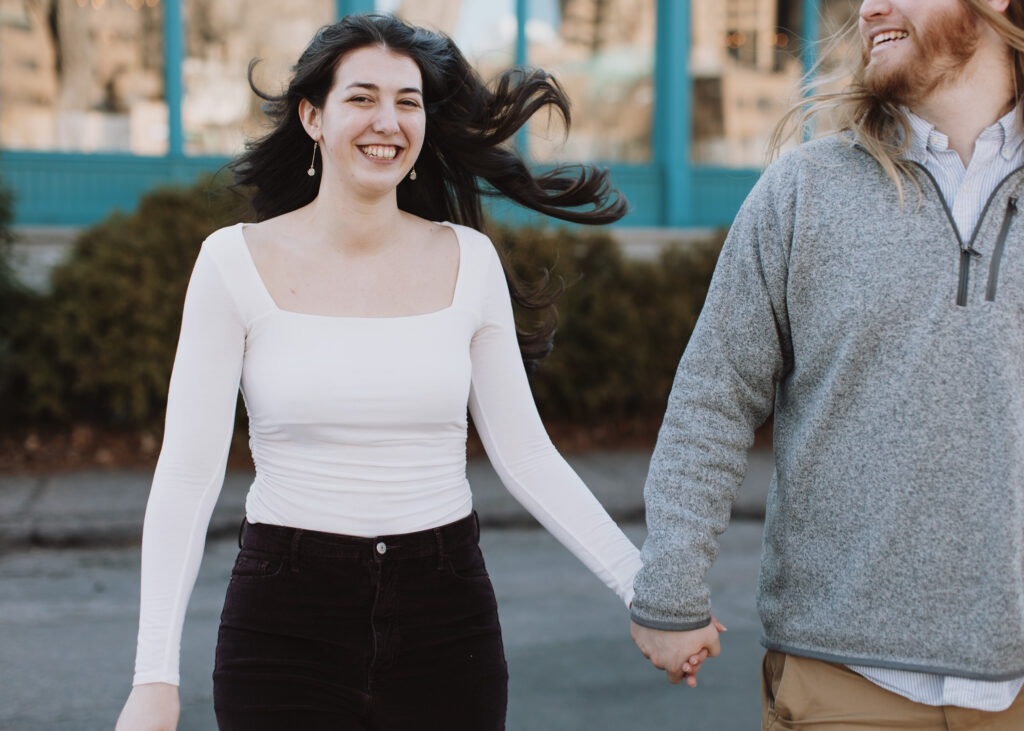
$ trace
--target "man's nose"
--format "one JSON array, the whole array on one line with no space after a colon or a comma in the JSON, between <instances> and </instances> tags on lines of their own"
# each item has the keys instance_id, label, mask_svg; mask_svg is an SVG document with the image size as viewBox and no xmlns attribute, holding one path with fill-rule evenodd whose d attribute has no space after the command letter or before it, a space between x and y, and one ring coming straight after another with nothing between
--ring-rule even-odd
<instances>
[{"instance_id":1,"label":"man's nose","mask_svg":"<svg viewBox=\"0 0 1024 731\"><path fill-rule=\"evenodd\" d=\"M863 0L859 11L859 15L862 20L866 20L886 15L891 12L892 9L890 0Z\"/></svg>"}]
</instances>

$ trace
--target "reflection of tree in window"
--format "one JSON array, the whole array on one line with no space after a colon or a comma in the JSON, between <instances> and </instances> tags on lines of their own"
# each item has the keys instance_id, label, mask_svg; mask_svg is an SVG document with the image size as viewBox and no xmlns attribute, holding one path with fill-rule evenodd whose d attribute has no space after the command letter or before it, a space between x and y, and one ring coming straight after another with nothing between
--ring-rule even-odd
<instances>
[{"instance_id":1,"label":"reflection of tree in window","mask_svg":"<svg viewBox=\"0 0 1024 731\"><path fill-rule=\"evenodd\" d=\"M570 30L562 34L564 40L569 43L576 43L589 47L592 53L600 52L604 44L604 37L608 28L607 23L612 10L610 0L593 0L589 2L580 2L572 0L559 0L560 12L564 26Z\"/></svg>"},{"instance_id":2,"label":"reflection of tree in window","mask_svg":"<svg viewBox=\"0 0 1024 731\"><path fill-rule=\"evenodd\" d=\"M561 159L642 162L650 159L653 98L653 64L656 5L654 0L551 0L532 3L533 13L527 27L529 63L550 70L565 88L573 104L573 123L569 139L564 141L561 128L535 123L530 126L530 154L535 160L548 161Z\"/></svg>"},{"instance_id":3,"label":"reflection of tree in window","mask_svg":"<svg viewBox=\"0 0 1024 731\"><path fill-rule=\"evenodd\" d=\"M254 72L257 87L268 93L279 94L290 74L291 67L317 29L333 20L336 9L335 0L292 0L284 13L281 4L273 2L240 2L236 0L183 0L183 16L185 31L185 56L182 69L184 92L182 111L185 149L188 154L236 154L242 150L245 139L262 135L266 130L261 100L251 92L247 80L247 66L253 58L261 59Z\"/></svg>"},{"instance_id":4,"label":"reflection of tree in window","mask_svg":"<svg viewBox=\"0 0 1024 731\"><path fill-rule=\"evenodd\" d=\"M5 147L91 151L120 150L157 155L166 150L166 107L163 101L162 7L158 0L8 0L0 5L0 125ZM33 79L29 85L16 78L22 72Z\"/></svg>"}]
</instances>

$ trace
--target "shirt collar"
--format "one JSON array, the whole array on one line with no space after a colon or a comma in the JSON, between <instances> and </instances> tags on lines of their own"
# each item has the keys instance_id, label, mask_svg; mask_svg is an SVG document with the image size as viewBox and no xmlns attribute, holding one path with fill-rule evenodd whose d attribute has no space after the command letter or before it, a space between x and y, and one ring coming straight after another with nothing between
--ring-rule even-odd
<instances>
[{"instance_id":1,"label":"shirt collar","mask_svg":"<svg viewBox=\"0 0 1024 731\"><path fill-rule=\"evenodd\" d=\"M909 123L911 136L908 151L908 155L915 161L924 165L929 155L930 147L932 152L936 152L935 145L931 143L936 127L904 107L900 109ZM942 150L946 149L948 145L948 140L942 135ZM936 144L940 141L936 139Z\"/></svg>"},{"instance_id":2,"label":"shirt collar","mask_svg":"<svg viewBox=\"0 0 1024 731\"><path fill-rule=\"evenodd\" d=\"M936 129L934 125L919 117L906 108L901 108L910 126L911 136L908 154L915 161L924 164L929 154L934 154L948 150L948 137ZM998 139L1000 146L1000 153L1005 160L1012 160L1017 154L1024 140L1024 129L1022 129L1022 107L1015 107L991 125L982 131L978 138Z\"/></svg>"},{"instance_id":3,"label":"shirt collar","mask_svg":"<svg viewBox=\"0 0 1024 731\"><path fill-rule=\"evenodd\" d=\"M1000 119L997 123L1001 128L1003 133L1003 143L1001 149L1002 156L1009 161L1019 154L1019 150L1024 141L1024 108L1019 106L1014 108Z\"/></svg>"}]
</instances>

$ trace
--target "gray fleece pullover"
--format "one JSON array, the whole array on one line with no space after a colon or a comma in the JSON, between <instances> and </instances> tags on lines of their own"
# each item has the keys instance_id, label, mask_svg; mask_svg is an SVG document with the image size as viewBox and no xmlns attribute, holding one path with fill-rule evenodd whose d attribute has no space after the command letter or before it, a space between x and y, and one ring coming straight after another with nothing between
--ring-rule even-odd
<instances>
[{"instance_id":1,"label":"gray fleece pullover","mask_svg":"<svg viewBox=\"0 0 1024 731\"><path fill-rule=\"evenodd\" d=\"M711 597L704 581L744 474L754 431L774 409L775 472L768 497L758 596L766 648L839 662L995 680L1024 676L1024 216L1016 216L1017 197L1024 191L1024 169L1015 171L997 187L970 240L961 241L936 186L922 167L914 169L921 194L908 181L902 210L896 187L873 158L849 142L832 136L802 146L768 168L744 204L725 243L702 313L679 367L645 487L649 534L642 550L644 567L635 580L634 620L648 627L683 630L707 625Z\"/></svg>"}]
</instances>

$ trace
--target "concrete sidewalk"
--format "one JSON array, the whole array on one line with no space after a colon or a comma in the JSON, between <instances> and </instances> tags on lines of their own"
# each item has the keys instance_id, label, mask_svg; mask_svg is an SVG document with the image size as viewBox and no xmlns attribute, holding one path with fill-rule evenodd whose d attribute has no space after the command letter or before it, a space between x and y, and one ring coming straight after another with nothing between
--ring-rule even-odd
<instances>
[{"instance_id":1,"label":"concrete sidewalk","mask_svg":"<svg viewBox=\"0 0 1024 731\"><path fill-rule=\"evenodd\" d=\"M149 470L72 472L37 476L0 476L0 547L51 546L102 546L138 542L152 475ZM643 519L642 491L650 456L648 451L611 451L567 456L569 462L617 522ZM534 519L507 492L484 457L468 461L467 474L473 491L475 507L484 525L504 527L524 527L535 525ZM735 518L763 519L766 494L773 468L771 451L755 450L751 452L747 477L733 512ZM244 499L253 478L249 472L229 472L209 526L212 538L234 534L244 513Z\"/></svg>"}]
</instances>

